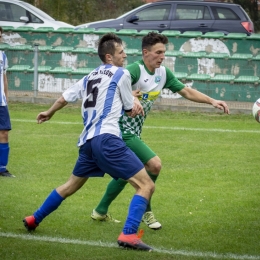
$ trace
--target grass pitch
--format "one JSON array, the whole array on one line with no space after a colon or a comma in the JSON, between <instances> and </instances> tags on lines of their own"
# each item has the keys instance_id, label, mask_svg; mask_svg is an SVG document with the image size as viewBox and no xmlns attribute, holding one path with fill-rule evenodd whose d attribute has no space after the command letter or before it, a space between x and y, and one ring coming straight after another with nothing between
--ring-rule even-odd
<instances>
[{"instance_id":1,"label":"grass pitch","mask_svg":"<svg viewBox=\"0 0 260 260\"><path fill-rule=\"evenodd\" d=\"M251 115L233 115L152 111L146 121L142 136L143 140L155 151L162 160L163 168L156 184L156 190L152 199L153 212L164 227L158 231L150 230L142 223L140 228L145 230L143 241L154 247L155 251L151 253L119 249L116 242L126 217L129 203L134 193L134 189L129 184L110 207L110 212L116 218L122 220L120 224L96 222L90 218L90 213L99 201L110 179L108 175L103 178L92 178L75 194L64 201L62 205L42 222L35 232L29 234L23 226L22 219L36 210L51 191L66 181L71 173L78 154L76 143L83 126L79 107L69 106L56 113L52 120L40 125L36 124L36 117L39 112L46 110L49 106L30 104L11 103L9 107L13 128L10 134L10 158L8 168L17 178L0 178L1 197L0 208L0 259L38 259L107 259L182 259L260 259L260 233L259 208L260 186L258 142L260 138L260 126Z\"/></svg>"}]
</instances>

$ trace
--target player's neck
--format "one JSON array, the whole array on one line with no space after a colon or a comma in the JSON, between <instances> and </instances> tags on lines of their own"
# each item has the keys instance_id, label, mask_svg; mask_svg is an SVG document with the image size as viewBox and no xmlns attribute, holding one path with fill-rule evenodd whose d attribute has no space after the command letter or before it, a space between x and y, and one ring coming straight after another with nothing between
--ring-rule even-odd
<instances>
[{"instance_id":1,"label":"player's neck","mask_svg":"<svg viewBox=\"0 0 260 260\"><path fill-rule=\"evenodd\" d=\"M144 64L144 65L147 71L151 73L149 74L154 74L155 72L155 68L151 66L149 66L149 64L144 61L143 60Z\"/></svg>"}]
</instances>

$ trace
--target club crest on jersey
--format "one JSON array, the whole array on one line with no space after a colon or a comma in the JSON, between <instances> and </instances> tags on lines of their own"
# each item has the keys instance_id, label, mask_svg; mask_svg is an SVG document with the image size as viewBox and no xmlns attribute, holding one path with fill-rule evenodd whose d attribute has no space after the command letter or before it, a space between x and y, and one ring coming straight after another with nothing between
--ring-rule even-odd
<instances>
[{"instance_id":1,"label":"club crest on jersey","mask_svg":"<svg viewBox=\"0 0 260 260\"><path fill-rule=\"evenodd\" d=\"M150 94L146 93L142 95L142 99L145 100L147 100L149 96L149 95Z\"/></svg>"},{"instance_id":2,"label":"club crest on jersey","mask_svg":"<svg viewBox=\"0 0 260 260\"><path fill-rule=\"evenodd\" d=\"M161 80L161 76L156 76L155 79L155 83L159 83Z\"/></svg>"},{"instance_id":3,"label":"club crest on jersey","mask_svg":"<svg viewBox=\"0 0 260 260\"><path fill-rule=\"evenodd\" d=\"M139 97L139 100L152 101L156 100L160 93L160 91L151 91L153 92L146 93L142 93L142 96Z\"/></svg>"}]
</instances>

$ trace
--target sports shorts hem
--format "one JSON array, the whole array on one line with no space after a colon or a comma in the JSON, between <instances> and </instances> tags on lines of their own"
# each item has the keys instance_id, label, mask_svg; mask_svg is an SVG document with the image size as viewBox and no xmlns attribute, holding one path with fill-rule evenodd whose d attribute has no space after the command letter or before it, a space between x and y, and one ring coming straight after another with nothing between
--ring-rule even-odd
<instances>
[{"instance_id":1,"label":"sports shorts hem","mask_svg":"<svg viewBox=\"0 0 260 260\"><path fill-rule=\"evenodd\" d=\"M115 135L111 134L101 134L91 139L86 141L86 143L81 146L79 150L79 155L73 171L73 175L80 177L103 177L105 173L116 179L120 178L126 180L127 180L133 176L142 169L145 168L143 164L138 158L133 151L128 148L123 140L119 137Z\"/></svg>"},{"instance_id":2,"label":"sports shorts hem","mask_svg":"<svg viewBox=\"0 0 260 260\"><path fill-rule=\"evenodd\" d=\"M145 142L136 135L134 134L123 134L123 139L127 146L128 147L133 151L142 162L144 164L145 164L151 159L156 156L156 154L149 146L145 144Z\"/></svg>"},{"instance_id":3,"label":"sports shorts hem","mask_svg":"<svg viewBox=\"0 0 260 260\"><path fill-rule=\"evenodd\" d=\"M8 109L8 106L0 106L0 130L4 130L8 131L11 130L11 126L10 117Z\"/></svg>"}]
</instances>

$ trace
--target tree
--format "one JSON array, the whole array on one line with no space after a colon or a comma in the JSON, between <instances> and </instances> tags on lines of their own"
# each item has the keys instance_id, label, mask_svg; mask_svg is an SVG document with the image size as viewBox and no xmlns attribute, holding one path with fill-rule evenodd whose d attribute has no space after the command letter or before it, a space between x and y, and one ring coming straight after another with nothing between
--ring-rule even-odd
<instances>
[{"instance_id":1,"label":"tree","mask_svg":"<svg viewBox=\"0 0 260 260\"><path fill-rule=\"evenodd\" d=\"M143 0L127 0L129 1L121 0L94 0L96 1L88 0L54 0L23 0L35 6L44 11L57 20L61 20L70 24L77 25L89 22L107 19L115 18L143 4L144 4Z\"/></svg>"}]
</instances>

